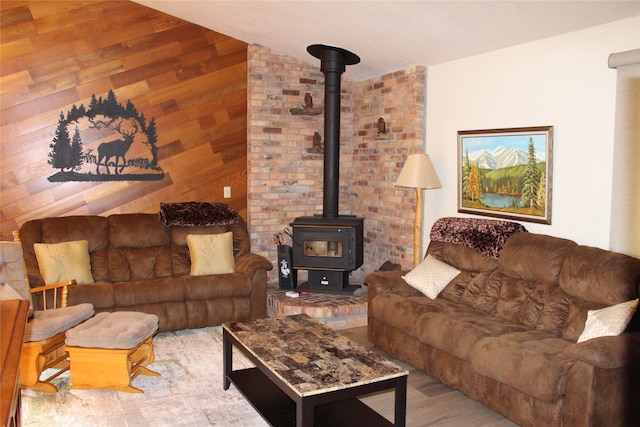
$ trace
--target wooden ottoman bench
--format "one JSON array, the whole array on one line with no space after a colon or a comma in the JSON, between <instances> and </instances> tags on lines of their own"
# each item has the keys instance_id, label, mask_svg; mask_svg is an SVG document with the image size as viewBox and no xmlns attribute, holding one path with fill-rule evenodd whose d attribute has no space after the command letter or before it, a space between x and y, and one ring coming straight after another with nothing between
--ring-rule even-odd
<instances>
[{"instance_id":1,"label":"wooden ottoman bench","mask_svg":"<svg viewBox=\"0 0 640 427\"><path fill-rule=\"evenodd\" d=\"M139 375L160 376L145 366L154 362L154 355L152 338L158 328L158 316L144 313L123 311L110 313L105 312L99 313L92 318L66 332L65 347L70 359L70 389L106 389L134 393L143 393L143 391L130 385L131 381Z\"/></svg>"}]
</instances>

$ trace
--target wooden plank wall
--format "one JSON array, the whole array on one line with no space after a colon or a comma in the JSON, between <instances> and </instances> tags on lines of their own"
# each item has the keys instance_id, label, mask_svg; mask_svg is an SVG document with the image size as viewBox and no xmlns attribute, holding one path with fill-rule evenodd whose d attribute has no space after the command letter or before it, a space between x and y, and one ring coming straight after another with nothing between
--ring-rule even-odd
<instances>
[{"instance_id":1,"label":"wooden plank wall","mask_svg":"<svg viewBox=\"0 0 640 427\"><path fill-rule=\"evenodd\" d=\"M247 193L247 141L247 44L129 1L4 1L0 3L1 20L0 49L1 67L0 86L1 108L0 115L1 239L12 240L12 232L28 219L55 216L141 212L157 212L161 202L214 201L229 203L246 219ZM47 178L59 171L47 163L60 114L68 112L72 106L88 106L92 95L105 98L110 90L114 91L119 103L124 104L129 100L147 120L155 119L157 130L158 164L165 174L163 179L155 181L50 182ZM223 186L232 186L232 198L223 199Z\"/></svg>"}]
</instances>

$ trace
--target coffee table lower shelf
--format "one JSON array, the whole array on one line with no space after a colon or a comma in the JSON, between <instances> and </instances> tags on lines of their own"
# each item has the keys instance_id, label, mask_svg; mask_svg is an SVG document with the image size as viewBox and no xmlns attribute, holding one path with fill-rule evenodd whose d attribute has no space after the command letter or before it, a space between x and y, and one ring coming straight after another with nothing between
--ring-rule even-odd
<instances>
[{"instance_id":1,"label":"coffee table lower shelf","mask_svg":"<svg viewBox=\"0 0 640 427\"><path fill-rule=\"evenodd\" d=\"M228 378L268 423L275 427L296 427L296 403L288 396L257 368L247 368L249 369L236 370L228 373ZM314 426L346 427L365 426L369 427L380 426L394 426L392 423L356 398L345 400L317 406L314 413Z\"/></svg>"}]
</instances>

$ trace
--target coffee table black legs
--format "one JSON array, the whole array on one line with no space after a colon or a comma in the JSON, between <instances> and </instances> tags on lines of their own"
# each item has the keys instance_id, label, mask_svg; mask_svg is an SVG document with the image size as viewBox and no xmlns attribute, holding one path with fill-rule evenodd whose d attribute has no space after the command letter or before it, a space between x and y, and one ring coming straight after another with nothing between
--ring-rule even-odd
<instances>
[{"instance_id":1,"label":"coffee table black legs","mask_svg":"<svg viewBox=\"0 0 640 427\"><path fill-rule=\"evenodd\" d=\"M223 389L228 390L231 382L228 375L232 372L232 344L227 335L227 331L223 329Z\"/></svg>"},{"instance_id":2,"label":"coffee table black legs","mask_svg":"<svg viewBox=\"0 0 640 427\"><path fill-rule=\"evenodd\" d=\"M406 423L406 403L407 381L407 376L403 376L396 379L395 396L395 426L405 427Z\"/></svg>"},{"instance_id":3,"label":"coffee table black legs","mask_svg":"<svg viewBox=\"0 0 640 427\"><path fill-rule=\"evenodd\" d=\"M296 427L314 427L314 406L304 401L296 405Z\"/></svg>"},{"instance_id":4,"label":"coffee table black legs","mask_svg":"<svg viewBox=\"0 0 640 427\"><path fill-rule=\"evenodd\" d=\"M327 396L319 395L298 399L294 399L296 403L296 427L312 427L316 425L339 426L365 426L369 427L394 425L400 427L406 427L406 400L407 376L402 376L388 383L387 389L393 389L395 394L395 410L393 423L389 422L366 405L357 399L357 393L348 395L344 400L335 401ZM332 402L329 406L325 406L327 402Z\"/></svg>"}]
</instances>

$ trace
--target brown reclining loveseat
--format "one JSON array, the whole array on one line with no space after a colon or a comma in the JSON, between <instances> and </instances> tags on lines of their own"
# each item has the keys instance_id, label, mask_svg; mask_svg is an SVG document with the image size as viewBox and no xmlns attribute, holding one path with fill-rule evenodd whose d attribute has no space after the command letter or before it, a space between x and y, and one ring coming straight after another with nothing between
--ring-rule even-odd
<instances>
[{"instance_id":1,"label":"brown reclining loveseat","mask_svg":"<svg viewBox=\"0 0 640 427\"><path fill-rule=\"evenodd\" d=\"M266 293L267 271L273 268L271 262L259 255L250 252L250 239L245 222L239 217L220 225L195 226L189 225L165 225L156 214L116 214L108 216L74 216L38 219L26 222L19 230L29 283L32 288L44 285L34 248L35 243L54 243L87 240L93 283L76 285L69 289L68 305L86 302L93 304L96 313L107 311L139 311L157 315L159 319L159 331L187 329L211 326L231 321L242 321L266 317ZM233 240L234 271L222 274L191 275L191 261L187 235L209 235L231 232Z\"/></svg>"}]
</instances>

